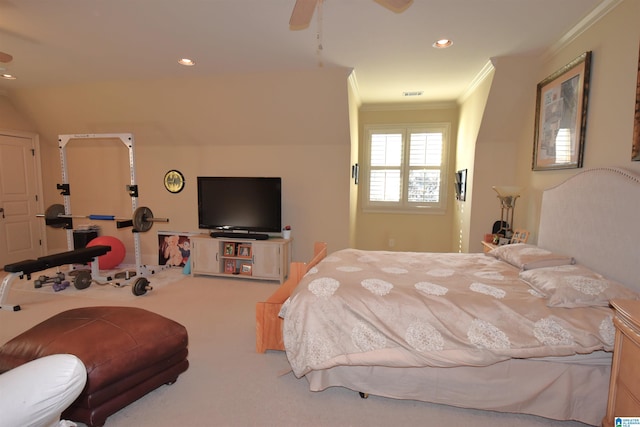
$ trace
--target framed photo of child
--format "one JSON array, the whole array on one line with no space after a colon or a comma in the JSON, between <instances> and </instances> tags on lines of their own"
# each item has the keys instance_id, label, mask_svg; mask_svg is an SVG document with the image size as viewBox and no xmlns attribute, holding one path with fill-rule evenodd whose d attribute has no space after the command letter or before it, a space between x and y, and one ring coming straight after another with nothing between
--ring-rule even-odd
<instances>
[{"instance_id":1,"label":"framed photo of child","mask_svg":"<svg viewBox=\"0 0 640 427\"><path fill-rule=\"evenodd\" d=\"M247 258L251 257L251 245L249 244L238 244L237 252L237 256L240 257Z\"/></svg>"},{"instance_id":2,"label":"framed photo of child","mask_svg":"<svg viewBox=\"0 0 640 427\"><path fill-rule=\"evenodd\" d=\"M232 242L226 242L224 245L224 255L227 256L235 256L236 254L236 244Z\"/></svg>"}]
</instances>

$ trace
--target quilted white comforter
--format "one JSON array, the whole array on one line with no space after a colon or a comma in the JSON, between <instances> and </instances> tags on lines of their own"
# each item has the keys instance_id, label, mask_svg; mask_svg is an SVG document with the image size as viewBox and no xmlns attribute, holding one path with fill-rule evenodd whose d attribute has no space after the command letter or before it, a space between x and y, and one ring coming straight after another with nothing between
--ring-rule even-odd
<instances>
[{"instance_id":1,"label":"quilted white comforter","mask_svg":"<svg viewBox=\"0 0 640 427\"><path fill-rule=\"evenodd\" d=\"M309 371L347 365L402 367L419 367L486 366L511 358L532 358L590 353L597 350L612 350L614 339L611 308L603 307L571 308L548 308L544 298L518 279L518 269L504 262L482 254L382 252L345 249L329 256L307 273L287 302L284 317L284 340L287 356L296 376L300 377Z\"/></svg>"}]
</instances>

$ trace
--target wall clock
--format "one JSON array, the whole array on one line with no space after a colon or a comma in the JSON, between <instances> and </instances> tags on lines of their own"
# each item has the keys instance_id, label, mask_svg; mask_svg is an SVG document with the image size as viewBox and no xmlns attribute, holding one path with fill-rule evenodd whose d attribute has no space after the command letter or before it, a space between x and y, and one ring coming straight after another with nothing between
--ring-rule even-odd
<instances>
[{"instance_id":1,"label":"wall clock","mask_svg":"<svg viewBox=\"0 0 640 427\"><path fill-rule=\"evenodd\" d=\"M184 175L180 171L176 170L170 170L165 174L164 179L164 185L167 190L171 193L179 193L184 188L185 182Z\"/></svg>"}]
</instances>

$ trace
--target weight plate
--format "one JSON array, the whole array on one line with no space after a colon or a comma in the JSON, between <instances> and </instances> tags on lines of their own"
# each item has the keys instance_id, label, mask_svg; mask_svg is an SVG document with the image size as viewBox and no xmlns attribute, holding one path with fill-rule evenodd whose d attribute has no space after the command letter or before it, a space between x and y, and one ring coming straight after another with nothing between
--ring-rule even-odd
<instances>
[{"instance_id":1,"label":"weight plate","mask_svg":"<svg viewBox=\"0 0 640 427\"><path fill-rule=\"evenodd\" d=\"M48 207L45 212L45 219L58 219L59 215L64 215L65 213L65 209L63 205L61 204L53 204Z\"/></svg>"},{"instance_id":2,"label":"weight plate","mask_svg":"<svg viewBox=\"0 0 640 427\"><path fill-rule=\"evenodd\" d=\"M153 214L151 210L147 207L138 207L134 212L133 219L132 219L134 230L141 232L145 232L152 228L153 222Z\"/></svg>"},{"instance_id":3,"label":"weight plate","mask_svg":"<svg viewBox=\"0 0 640 427\"><path fill-rule=\"evenodd\" d=\"M63 228L67 225L65 221L55 222L55 220L60 220L59 215L65 215L65 210L64 205L60 204L53 204L48 207L45 212L44 216L46 221L48 225L54 228Z\"/></svg>"},{"instance_id":4,"label":"weight plate","mask_svg":"<svg viewBox=\"0 0 640 427\"><path fill-rule=\"evenodd\" d=\"M72 228L71 222L71 218L63 218L59 215L64 215L64 205L57 203L56 204L49 206L45 212L44 210L44 218L45 222L49 227L58 228Z\"/></svg>"},{"instance_id":5,"label":"weight plate","mask_svg":"<svg viewBox=\"0 0 640 427\"><path fill-rule=\"evenodd\" d=\"M85 289L89 287L92 281L91 274L89 271L79 271L76 276L74 282L74 286L78 289L80 290Z\"/></svg>"},{"instance_id":6,"label":"weight plate","mask_svg":"<svg viewBox=\"0 0 640 427\"><path fill-rule=\"evenodd\" d=\"M153 289L149 286L149 282L146 278L142 277L136 280L132 288L132 293L136 296L140 296L146 294L147 290Z\"/></svg>"}]
</instances>

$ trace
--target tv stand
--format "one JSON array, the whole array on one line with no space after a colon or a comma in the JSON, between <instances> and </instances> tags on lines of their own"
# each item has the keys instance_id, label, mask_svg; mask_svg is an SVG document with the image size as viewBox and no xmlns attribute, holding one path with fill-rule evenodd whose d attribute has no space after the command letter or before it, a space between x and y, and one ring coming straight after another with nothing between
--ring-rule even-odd
<instances>
[{"instance_id":1,"label":"tv stand","mask_svg":"<svg viewBox=\"0 0 640 427\"><path fill-rule=\"evenodd\" d=\"M224 231L212 231L209 235L213 238L229 238L234 239L257 240L265 240L269 239L269 235L264 233L240 233Z\"/></svg>"},{"instance_id":2,"label":"tv stand","mask_svg":"<svg viewBox=\"0 0 640 427\"><path fill-rule=\"evenodd\" d=\"M192 275L203 275L233 277L245 279L274 280L283 283L287 277L291 260L291 239L272 238L265 240L257 240L251 241L245 238L211 238L205 234L191 237L191 252L190 259Z\"/></svg>"}]
</instances>

